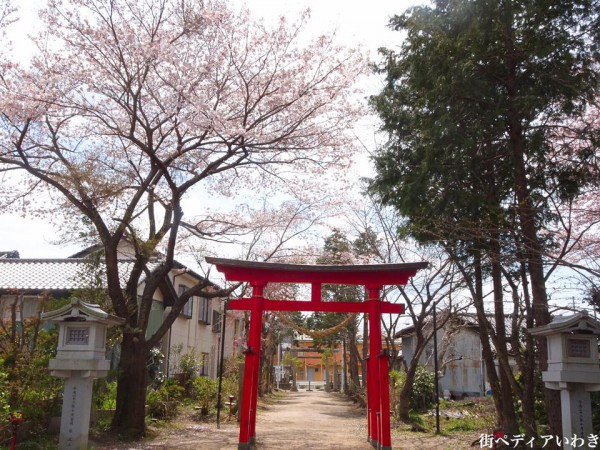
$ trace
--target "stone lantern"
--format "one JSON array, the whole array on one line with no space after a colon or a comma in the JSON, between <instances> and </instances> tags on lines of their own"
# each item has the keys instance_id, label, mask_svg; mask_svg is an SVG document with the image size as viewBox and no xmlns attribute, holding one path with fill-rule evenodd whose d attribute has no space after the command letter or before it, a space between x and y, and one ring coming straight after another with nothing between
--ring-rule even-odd
<instances>
[{"instance_id":1,"label":"stone lantern","mask_svg":"<svg viewBox=\"0 0 600 450\"><path fill-rule=\"evenodd\" d=\"M84 302L76 298L65 307L42 314L42 320L58 324L59 336L56 358L49 361L51 375L65 379L59 443L59 449L86 449L87 445L90 419L93 380L106 376L110 367L110 361L105 357L106 331L108 326L124 324L124 319L108 314L97 305Z\"/></svg>"},{"instance_id":2,"label":"stone lantern","mask_svg":"<svg viewBox=\"0 0 600 450\"><path fill-rule=\"evenodd\" d=\"M600 333L600 322L590 317L583 311L572 316L558 318L546 325L528 330L533 336L546 336L548 345L548 369L542 373L542 378L547 388L561 391L561 401L563 436L569 442L575 435L580 438L586 438L593 433L590 391L600 391L600 366L598 346L598 337ZM565 442L565 449L573 448L570 444Z\"/></svg>"}]
</instances>

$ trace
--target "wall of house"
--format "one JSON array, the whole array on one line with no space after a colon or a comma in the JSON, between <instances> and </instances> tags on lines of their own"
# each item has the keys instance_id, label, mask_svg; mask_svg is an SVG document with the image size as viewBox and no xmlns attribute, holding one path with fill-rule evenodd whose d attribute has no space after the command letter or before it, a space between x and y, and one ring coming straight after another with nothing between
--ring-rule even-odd
<instances>
[{"instance_id":1,"label":"wall of house","mask_svg":"<svg viewBox=\"0 0 600 450\"><path fill-rule=\"evenodd\" d=\"M481 354L481 345L479 335L468 328L464 328L458 333L444 356L440 379L439 378L440 391L448 390L453 394L465 394L471 396L478 396L485 392L482 361Z\"/></svg>"},{"instance_id":2,"label":"wall of house","mask_svg":"<svg viewBox=\"0 0 600 450\"><path fill-rule=\"evenodd\" d=\"M475 329L467 327L461 327L457 332L453 333L451 337L446 335L444 330L440 330L437 337L438 343L439 385L440 395L443 395L444 391L448 391L454 396L468 395L473 396L479 396L484 391L485 375L483 371L481 352L481 345L479 336ZM402 336L402 354L407 364L412 360L414 354L416 342L414 335ZM433 371L434 364L433 359L433 340L431 340L419 359L419 364L426 366L429 370Z\"/></svg>"},{"instance_id":3,"label":"wall of house","mask_svg":"<svg viewBox=\"0 0 600 450\"><path fill-rule=\"evenodd\" d=\"M193 296L174 323L165 340L164 354L168 356L168 374L172 375L180 371L179 364L183 355L193 353L198 363L199 374L215 379L218 375L221 347L224 301L218 297L210 299ZM225 336L224 359L240 354L244 331L242 323L243 316L238 312L228 311L225 326ZM187 274L181 274L174 277L173 283L177 292L190 287L197 283L197 279Z\"/></svg>"},{"instance_id":4,"label":"wall of house","mask_svg":"<svg viewBox=\"0 0 600 450\"><path fill-rule=\"evenodd\" d=\"M8 323L12 321L13 307L14 309L15 318L18 322L38 315L41 308L41 301L39 296L35 295L26 295L9 294L5 295L0 295L0 320Z\"/></svg>"}]
</instances>

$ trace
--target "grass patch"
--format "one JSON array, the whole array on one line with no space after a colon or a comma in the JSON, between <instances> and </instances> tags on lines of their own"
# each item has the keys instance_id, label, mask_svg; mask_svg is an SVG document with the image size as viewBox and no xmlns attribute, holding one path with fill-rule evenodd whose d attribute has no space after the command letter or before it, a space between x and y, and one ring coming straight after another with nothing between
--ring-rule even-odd
<instances>
[{"instance_id":1,"label":"grass patch","mask_svg":"<svg viewBox=\"0 0 600 450\"><path fill-rule=\"evenodd\" d=\"M490 433L494 428L496 419L494 406L492 398L470 398L465 400L453 401L452 400L440 402L440 431L442 435L460 434L465 433ZM434 433L436 429L436 422L435 409L419 413L412 411L409 413L410 423L398 425L397 434L411 434L416 431L428 433Z\"/></svg>"},{"instance_id":2,"label":"grass patch","mask_svg":"<svg viewBox=\"0 0 600 450\"><path fill-rule=\"evenodd\" d=\"M481 425L470 419L459 418L457 419L452 419L448 424L443 427L446 432L455 432L459 431L464 432L472 432L480 430Z\"/></svg>"}]
</instances>

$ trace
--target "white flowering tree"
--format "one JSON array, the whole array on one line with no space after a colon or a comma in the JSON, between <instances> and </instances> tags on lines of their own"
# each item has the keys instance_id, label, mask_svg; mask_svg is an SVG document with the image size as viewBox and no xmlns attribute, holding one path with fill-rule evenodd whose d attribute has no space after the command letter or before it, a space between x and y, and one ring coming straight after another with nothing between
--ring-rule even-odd
<instances>
[{"instance_id":1,"label":"white flowering tree","mask_svg":"<svg viewBox=\"0 0 600 450\"><path fill-rule=\"evenodd\" d=\"M17 207L33 214L44 214L74 227L83 221L91 226L103 247L108 290L115 313L125 318L118 383L117 410L112 424L115 431L135 438L144 432L145 360L149 350L161 339L191 295L214 295L203 282L174 300L174 306L154 336L146 335L153 294L173 267L174 252L181 233L185 200L192 197L200 204L210 191L234 196L238 188L259 191L264 185L282 191L297 191L303 177L345 168L354 151L349 131L362 109L353 103L353 84L367 67L360 52L337 47L329 36L299 44L303 21L291 25L283 19L272 28L251 18L248 12L235 13L222 2L179 0L50 0L41 13L42 27L34 39L38 50L27 65L7 58L2 62L0 84L0 168L3 178L0 196L3 208ZM117 263L117 244L128 234L135 245L135 265L130 274L120 273ZM165 253L164 265L152 270L149 262L158 248ZM138 299L137 289L142 276L146 281L142 297Z\"/></svg>"}]
</instances>

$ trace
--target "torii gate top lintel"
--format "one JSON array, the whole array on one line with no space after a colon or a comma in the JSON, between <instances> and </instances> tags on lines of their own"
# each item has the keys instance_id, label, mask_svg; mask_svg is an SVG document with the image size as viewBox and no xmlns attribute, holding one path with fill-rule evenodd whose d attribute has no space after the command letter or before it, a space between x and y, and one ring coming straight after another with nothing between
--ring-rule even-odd
<instances>
[{"instance_id":1,"label":"torii gate top lintel","mask_svg":"<svg viewBox=\"0 0 600 450\"><path fill-rule=\"evenodd\" d=\"M394 264L353 265L308 265L247 261L207 257L205 261L216 266L219 271L223 273L228 281L247 281L253 283L260 283L279 282L284 283L339 284L373 286L394 285L404 285L410 277L414 276L418 270L426 268L429 263L425 262Z\"/></svg>"}]
</instances>

